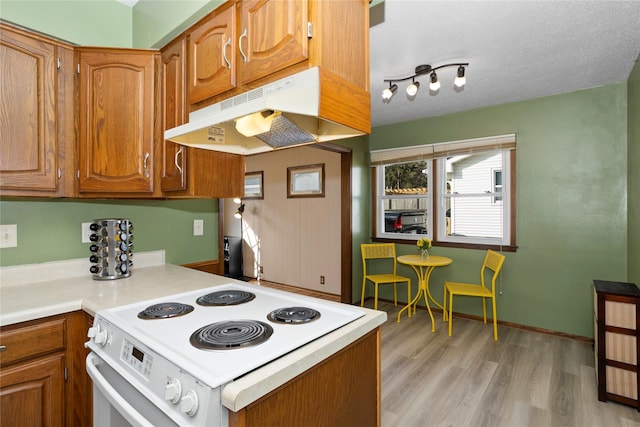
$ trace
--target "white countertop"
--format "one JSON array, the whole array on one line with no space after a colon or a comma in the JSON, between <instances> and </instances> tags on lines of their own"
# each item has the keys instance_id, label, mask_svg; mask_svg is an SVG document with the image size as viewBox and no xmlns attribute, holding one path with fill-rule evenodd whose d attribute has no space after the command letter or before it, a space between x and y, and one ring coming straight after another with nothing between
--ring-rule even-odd
<instances>
[{"instance_id":1,"label":"white countertop","mask_svg":"<svg viewBox=\"0 0 640 427\"><path fill-rule=\"evenodd\" d=\"M83 309L93 316L98 310L237 281L229 278L169 264L156 264L152 261L141 267L136 267L129 278L105 281L93 280L90 274L84 273L63 277L39 266L14 268L4 267L0 269L0 326L12 324ZM373 330L386 321L386 312L365 309L365 316L256 370L225 386L222 392L222 404L232 411L238 411ZM36 277L54 277L49 280L27 282L16 275L19 270L37 272Z\"/></svg>"}]
</instances>

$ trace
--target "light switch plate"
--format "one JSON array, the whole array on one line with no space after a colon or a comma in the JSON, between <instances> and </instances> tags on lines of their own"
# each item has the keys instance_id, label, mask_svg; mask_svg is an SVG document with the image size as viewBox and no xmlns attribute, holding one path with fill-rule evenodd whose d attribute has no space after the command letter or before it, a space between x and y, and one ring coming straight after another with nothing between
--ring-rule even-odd
<instances>
[{"instance_id":1,"label":"light switch plate","mask_svg":"<svg viewBox=\"0 0 640 427\"><path fill-rule=\"evenodd\" d=\"M203 220L201 219L195 219L193 222L193 235L196 236L201 236L204 234L203 229Z\"/></svg>"},{"instance_id":2,"label":"light switch plate","mask_svg":"<svg viewBox=\"0 0 640 427\"><path fill-rule=\"evenodd\" d=\"M6 248L17 247L17 224L9 224L7 225L0 225L0 248Z\"/></svg>"}]
</instances>

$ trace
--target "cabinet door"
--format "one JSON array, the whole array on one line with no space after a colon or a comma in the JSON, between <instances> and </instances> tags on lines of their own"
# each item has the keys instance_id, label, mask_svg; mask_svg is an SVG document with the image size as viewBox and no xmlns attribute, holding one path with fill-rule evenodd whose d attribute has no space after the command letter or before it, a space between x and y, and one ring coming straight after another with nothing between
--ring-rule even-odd
<instances>
[{"instance_id":1,"label":"cabinet door","mask_svg":"<svg viewBox=\"0 0 640 427\"><path fill-rule=\"evenodd\" d=\"M0 370L0 418L0 426L62 426L64 417L63 407L64 385L64 360L62 355L57 355Z\"/></svg>"},{"instance_id":2,"label":"cabinet door","mask_svg":"<svg viewBox=\"0 0 640 427\"><path fill-rule=\"evenodd\" d=\"M164 104L163 113L163 130L172 128L187 122L185 91L186 40L181 38L162 49L161 59L162 65L162 96ZM163 172L161 184L162 191L174 191L185 190L187 186L186 177L187 153L186 147L164 140L163 147Z\"/></svg>"},{"instance_id":3,"label":"cabinet door","mask_svg":"<svg viewBox=\"0 0 640 427\"><path fill-rule=\"evenodd\" d=\"M308 12L308 0L251 0L238 3L240 9L239 46L240 56L238 65L239 71L239 86L248 83L308 59L308 39L307 34Z\"/></svg>"},{"instance_id":4,"label":"cabinet door","mask_svg":"<svg viewBox=\"0 0 640 427\"><path fill-rule=\"evenodd\" d=\"M149 193L153 192L154 174L154 125L156 117L155 82L155 69L156 53L144 51L94 48L80 50L80 96L81 108L79 162L80 166L79 183L79 193Z\"/></svg>"},{"instance_id":5,"label":"cabinet door","mask_svg":"<svg viewBox=\"0 0 640 427\"><path fill-rule=\"evenodd\" d=\"M0 189L56 191L57 187L57 170L56 105L56 80L55 45L14 32L3 26L1 33L0 56L0 115L2 122L0 129Z\"/></svg>"},{"instance_id":6,"label":"cabinet door","mask_svg":"<svg viewBox=\"0 0 640 427\"><path fill-rule=\"evenodd\" d=\"M221 6L216 12L193 28L188 35L189 57L189 100L192 105L236 87L236 75L235 70L236 52L236 13L233 2Z\"/></svg>"}]
</instances>

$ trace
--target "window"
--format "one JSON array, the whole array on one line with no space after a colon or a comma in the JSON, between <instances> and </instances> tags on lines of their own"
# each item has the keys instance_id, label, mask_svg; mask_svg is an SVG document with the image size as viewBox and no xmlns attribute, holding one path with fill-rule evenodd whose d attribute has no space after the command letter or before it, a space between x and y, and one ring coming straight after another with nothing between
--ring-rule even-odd
<instances>
[{"instance_id":1,"label":"window","mask_svg":"<svg viewBox=\"0 0 640 427\"><path fill-rule=\"evenodd\" d=\"M381 219L378 226L377 234L382 237L414 240L416 234L423 235L430 235L429 221L431 208L431 196L428 190L430 186L430 177L431 161L421 161L405 162L382 165L378 168L377 181L377 188L381 189L377 205L378 209L376 217Z\"/></svg>"},{"instance_id":2,"label":"window","mask_svg":"<svg viewBox=\"0 0 640 427\"><path fill-rule=\"evenodd\" d=\"M503 136L376 151L371 152L372 164L375 168L375 222L374 238L415 241L419 235L425 235L432 239L436 245L449 246L515 247L515 230L511 213L515 211L515 183L510 182L515 161L515 134Z\"/></svg>"}]
</instances>

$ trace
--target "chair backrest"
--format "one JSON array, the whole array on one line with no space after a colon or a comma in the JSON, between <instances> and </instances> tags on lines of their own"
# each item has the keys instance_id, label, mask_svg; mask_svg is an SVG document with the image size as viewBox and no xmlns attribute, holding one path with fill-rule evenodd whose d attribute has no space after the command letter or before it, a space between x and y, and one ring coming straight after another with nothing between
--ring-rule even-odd
<instances>
[{"instance_id":1,"label":"chair backrest","mask_svg":"<svg viewBox=\"0 0 640 427\"><path fill-rule=\"evenodd\" d=\"M491 291L495 296L495 283L498 276L500 272L506 257L499 253L492 250L487 250L485 258L481 268L481 281L482 285L486 287L485 282L485 270L488 269L493 272L491 283Z\"/></svg>"},{"instance_id":2,"label":"chair backrest","mask_svg":"<svg viewBox=\"0 0 640 427\"><path fill-rule=\"evenodd\" d=\"M363 271L366 276L367 264L366 260L373 259L391 259L393 264L393 274L396 274L396 249L394 243L378 243L374 244L361 244L361 252L363 264Z\"/></svg>"}]
</instances>

